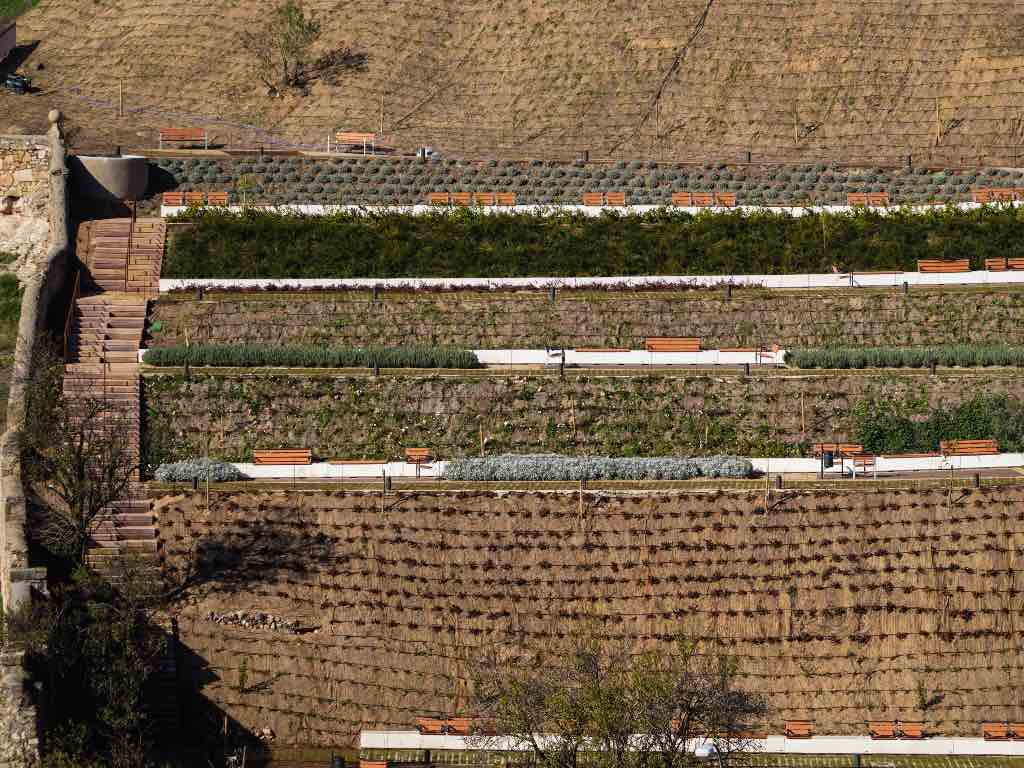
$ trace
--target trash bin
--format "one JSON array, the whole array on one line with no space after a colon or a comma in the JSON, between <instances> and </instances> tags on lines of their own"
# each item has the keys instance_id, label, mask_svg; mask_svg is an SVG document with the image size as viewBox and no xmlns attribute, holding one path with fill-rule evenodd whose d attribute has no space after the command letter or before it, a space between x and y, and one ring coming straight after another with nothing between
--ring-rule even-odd
<instances>
[{"instance_id":1,"label":"trash bin","mask_svg":"<svg viewBox=\"0 0 1024 768\"><path fill-rule=\"evenodd\" d=\"M822 461L824 469L832 468L834 465L834 453L831 451L824 451L822 455Z\"/></svg>"}]
</instances>

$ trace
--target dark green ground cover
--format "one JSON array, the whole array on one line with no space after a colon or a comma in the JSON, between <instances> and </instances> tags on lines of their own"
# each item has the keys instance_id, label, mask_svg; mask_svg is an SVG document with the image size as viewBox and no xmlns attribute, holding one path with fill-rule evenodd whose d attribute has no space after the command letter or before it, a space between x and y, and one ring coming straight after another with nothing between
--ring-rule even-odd
<instances>
[{"instance_id":1,"label":"dark green ground cover","mask_svg":"<svg viewBox=\"0 0 1024 768\"><path fill-rule=\"evenodd\" d=\"M917 214L904 209L886 215L870 210L840 213L809 213L798 217L777 211L684 213L665 208L642 215L560 213L548 216L522 213L481 214L467 209L426 214L341 212L326 216L275 214L257 210L234 213L219 211L191 212L184 215L195 224L174 236L162 273L166 278L349 278L669 275L827 272L831 270L914 270L918 259L970 258L975 268L981 268L986 257L1024 255L1024 214L1012 207L986 207L965 212L948 206Z\"/></svg>"}]
</instances>

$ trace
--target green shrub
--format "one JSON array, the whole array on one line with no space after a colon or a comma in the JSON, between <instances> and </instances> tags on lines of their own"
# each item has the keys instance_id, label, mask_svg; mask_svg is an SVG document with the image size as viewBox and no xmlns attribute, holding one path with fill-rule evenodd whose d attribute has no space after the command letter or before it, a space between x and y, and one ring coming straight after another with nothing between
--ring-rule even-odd
<instances>
[{"instance_id":1,"label":"green shrub","mask_svg":"<svg viewBox=\"0 0 1024 768\"><path fill-rule=\"evenodd\" d=\"M347 367L416 368L450 368L455 369L478 368L480 364L473 352L462 348L421 346L399 347L339 348L307 346L278 346L236 344L232 345L198 345L165 347L147 350L144 357L144 363L156 366L209 366L232 367L268 367L343 368Z\"/></svg>"},{"instance_id":2,"label":"green shrub","mask_svg":"<svg viewBox=\"0 0 1024 768\"><path fill-rule=\"evenodd\" d=\"M871 397L861 400L853 409L855 441L864 445L866 452L881 454L939 451L941 440L958 440L996 439L1001 450L1015 452L1024 450L1024 403L1006 395L979 395L950 408L938 408L927 410L900 402L887 397Z\"/></svg>"},{"instance_id":3,"label":"green shrub","mask_svg":"<svg viewBox=\"0 0 1024 768\"><path fill-rule=\"evenodd\" d=\"M849 369L876 368L923 368L933 364L950 367L1024 366L1024 347L999 344L960 344L923 347L879 347L865 348L835 347L787 351L786 364L798 368Z\"/></svg>"},{"instance_id":4,"label":"green shrub","mask_svg":"<svg viewBox=\"0 0 1024 768\"><path fill-rule=\"evenodd\" d=\"M717 274L829 272L833 263L846 270L915 270L918 258L969 257L977 268L987 256L1024 256L1024 209L993 206L967 212L948 207L916 214L905 209L887 215L868 209L839 213L809 213L800 217L773 211L706 211L695 214L668 209L641 214L590 216L565 211L548 216L520 213L482 214L469 209L433 211L422 215L389 212L339 213L326 216L204 210L183 214L195 224L173 239L164 268L165 278L452 277L476 276ZM764 198L777 201L780 192L770 189Z\"/></svg>"}]
</instances>

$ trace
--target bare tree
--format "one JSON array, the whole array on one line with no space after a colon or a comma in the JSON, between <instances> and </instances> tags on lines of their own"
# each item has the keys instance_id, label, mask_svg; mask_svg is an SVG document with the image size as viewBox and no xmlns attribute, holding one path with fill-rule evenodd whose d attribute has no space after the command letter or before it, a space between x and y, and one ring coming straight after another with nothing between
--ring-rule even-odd
<instances>
[{"instance_id":1,"label":"bare tree","mask_svg":"<svg viewBox=\"0 0 1024 768\"><path fill-rule=\"evenodd\" d=\"M366 68L367 56L348 47L327 50L315 58L312 52L322 33L322 23L311 13L307 13L299 0L286 0L273 8L262 26L254 30L242 32L239 37L242 46L256 61L256 75L267 88L269 95L276 96L291 88L304 92L317 79L334 85L342 73L349 71L360 71Z\"/></svg>"},{"instance_id":2,"label":"bare tree","mask_svg":"<svg viewBox=\"0 0 1024 768\"><path fill-rule=\"evenodd\" d=\"M36 356L26 388L25 418L20 433L23 473L34 490L38 519L33 527L38 542L55 556L75 566L84 564L93 525L106 506L125 497L137 475L138 463L135 447L126 441L137 415L127 404L88 394L65 395L62 386L63 365L51 349L45 348Z\"/></svg>"},{"instance_id":3,"label":"bare tree","mask_svg":"<svg viewBox=\"0 0 1024 768\"><path fill-rule=\"evenodd\" d=\"M478 731L469 739L475 749L525 752L534 764L548 768L578 768L580 762L612 768L678 768L692 764L695 747L709 743L722 763L733 753L749 751L755 746L751 733L768 712L764 698L736 686L738 668L734 659L713 652L704 654L701 644L680 639L670 650L648 650L637 653L628 645L608 642L596 631L575 635L566 645L525 653L500 649L491 649L472 669L473 690L471 700Z\"/></svg>"}]
</instances>

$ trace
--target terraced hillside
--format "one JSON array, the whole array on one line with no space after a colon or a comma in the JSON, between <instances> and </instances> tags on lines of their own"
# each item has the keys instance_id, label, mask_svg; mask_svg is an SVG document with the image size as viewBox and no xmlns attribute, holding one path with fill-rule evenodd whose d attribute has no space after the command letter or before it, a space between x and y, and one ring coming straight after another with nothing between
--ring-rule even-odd
<instances>
[{"instance_id":1,"label":"terraced hillside","mask_svg":"<svg viewBox=\"0 0 1024 768\"><path fill-rule=\"evenodd\" d=\"M333 128L376 130L382 126L404 148L430 143L447 152L565 156L585 147L597 156L727 156L852 158L934 153L956 164L960 155L991 157L1012 165L1024 133L1024 93L1020 89L1024 20L1021 8L996 0L935 0L795 3L748 0L663 0L642 4L523 0L508 3L396 2L365 7L357 13L339 0L308 0L324 21L326 46L351 46L368 56L368 71L347 75L338 86L314 85L310 96L269 99L234 42L240 30L254 26L267 6L260 0L240 0L222 8L182 13L180 3L169 0L120 0L83 4L74 0L44 0L18 22L21 41L41 41L27 64L42 61L46 69L34 74L51 101L73 114L84 98L109 102L108 116L89 114L78 139L81 145L112 135L111 124L140 144L155 144L154 127L171 122L209 123L220 140L257 142L255 132L218 124L221 120L273 129L294 141L323 143ZM117 80L124 77L129 117L116 120ZM30 103L7 98L13 123Z\"/></svg>"},{"instance_id":2,"label":"terraced hillside","mask_svg":"<svg viewBox=\"0 0 1024 768\"><path fill-rule=\"evenodd\" d=\"M549 493L507 492L404 492L382 499L378 493L300 491L163 494L155 503L165 565L178 570L194 569L197 585L177 606L186 675L210 705L252 732L270 726L280 744L351 745L361 727L409 728L423 712L456 712L465 704L464 663L483 643L537 645L572 632L582 621L596 621L606 634L654 646L681 634L718 644L739 659L745 684L765 694L774 710L766 729L778 734L782 719L815 719L818 733L864 733L867 719L923 720L931 733L977 736L982 721L1021 720L1021 588L1015 553L1022 547L1024 487L979 490L795 492L769 496L747 492ZM267 613L294 622L240 624L233 611ZM204 708L189 700L184 710L197 719Z\"/></svg>"},{"instance_id":3,"label":"terraced hillside","mask_svg":"<svg viewBox=\"0 0 1024 768\"><path fill-rule=\"evenodd\" d=\"M779 343L786 348L836 345L872 346L986 342L1024 344L1024 291L1013 289L915 289L906 295L894 290L826 291L773 291L735 290L728 299L724 291L594 292L561 291L553 302L546 292L447 293L380 292L375 301L370 290L329 293L207 294L199 301L192 292L165 294L150 304L148 347L160 347L188 343L305 343L356 346L374 344L397 346L412 343L455 345L478 349L565 347L642 347L647 336L700 337L706 349Z\"/></svg>"}]
</instances>

